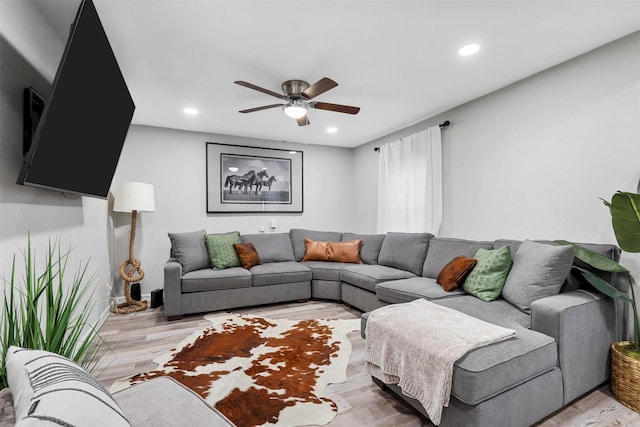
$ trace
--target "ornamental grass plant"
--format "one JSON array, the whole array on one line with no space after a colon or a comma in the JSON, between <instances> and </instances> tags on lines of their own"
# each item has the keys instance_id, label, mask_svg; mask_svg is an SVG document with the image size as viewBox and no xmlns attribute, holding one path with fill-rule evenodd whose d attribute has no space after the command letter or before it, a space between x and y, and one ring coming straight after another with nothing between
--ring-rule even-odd
<instances>
[{"instance_id":1,"label":"ornamental grass plant","mask_svg":"<svg viewBox=\"0 0 640 427\"><path fill-rule=\"evenodd\" d=\"M0 318L0 389L7 387L5 356L10 346L44 350L59 354L74 361L91 372L98 347L93 342L99 331L87 322L93 307L92 300L94 275L87 275L88 263L81 264L69 281L66 273L71 249L65 251L61 250L59 240L49 241L48 249L44 256L44 263L38 262L35 250L32 249L30 236L27 237L27 250L23 253L24 269L24 278L20 283L16 279L16 258L14 254L10 277L4 280L4 301Z\"/></svg>"}]
</instances>

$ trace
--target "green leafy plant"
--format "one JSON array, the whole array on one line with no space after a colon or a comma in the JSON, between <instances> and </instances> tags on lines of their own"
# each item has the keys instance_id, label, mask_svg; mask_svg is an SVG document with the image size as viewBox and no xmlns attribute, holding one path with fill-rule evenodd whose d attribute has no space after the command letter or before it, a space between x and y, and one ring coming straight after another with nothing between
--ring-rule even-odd
<instances>
[{"instance_id":1,"label":"green leafy plant","mask_svg":"<svg viewBox=\"0 0 640 427\"><path fill-rule=\"evenodd\" d=\"M588 270L576 267L584 279L605 295L627 302L632 306L634 326L633 341L633 347L636 357L640 357L640 327L634 288L636 284L632 275L629 270L614 261L573 243L565 241L556 241L562 244L571 244L574 249L575 256L585 263L599 270L614 273L626 274L629 280L631 297L620 291L613 285L605 281ZM623 251L634 253L640 253L640 194L618 191L612 197L611 202L602 199L605 205L609 208L612 220L612 225L618 245Z\"/></svg>"},{"instance_id":2,"label":"green leafy plant","mask_svg":"<svg viewBox=\"0 0 640 427\"><path fill-rule=\"evenodd\" d=\"M36 265L36 255L31 246L31 240L29 235L24 259L24 281L20 285L16 280L16 263L14 254L10 278L5 280L4 303L2 307L0 331L0 389L7 386L5 359L8 348L13 345L26 348L46 350L65 356L91 371L97 348L93 343L98 331L87 322L93 306L86 301L91 301L93 276L87 276L88 263L79 267L69 285L65 286L67 265L70 249L63 252L58 241L50 242L44 258L44 266L41 271Z\"/></svg>"}]
</instances>

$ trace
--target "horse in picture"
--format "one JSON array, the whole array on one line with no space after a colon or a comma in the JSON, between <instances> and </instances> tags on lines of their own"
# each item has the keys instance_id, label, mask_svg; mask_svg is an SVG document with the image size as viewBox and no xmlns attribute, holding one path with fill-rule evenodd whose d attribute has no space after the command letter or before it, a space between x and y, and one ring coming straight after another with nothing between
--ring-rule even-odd
<instances>
[{"instance_id":1,"label":"horse in picture","mask_svg":"<svg viewBox=\"0 0 640 427\"><path fill-rule=\"evenodd\" d=\"M268 187L268 192L270 193L271 192L271 188L274 181L277 181L274 175L268 178L270 179L259 181L256 187L256 193L261 190L263 186Z\"/></svg>"},{"instance_id":2,"label":"horse in picture","mask_svg":"<svg viewBox=\"0 0 640 427\"><path fill-rule=\"evenodd\" d=\"M239 191L240 193L247 184L249 180L256 177L256 173L253 169L247 173L243 175L230 175L226 177L224 185L225 188L229 187L229 193L232 194L234 187L239 187L238 193Z\"/></svg>"}]
</instances>

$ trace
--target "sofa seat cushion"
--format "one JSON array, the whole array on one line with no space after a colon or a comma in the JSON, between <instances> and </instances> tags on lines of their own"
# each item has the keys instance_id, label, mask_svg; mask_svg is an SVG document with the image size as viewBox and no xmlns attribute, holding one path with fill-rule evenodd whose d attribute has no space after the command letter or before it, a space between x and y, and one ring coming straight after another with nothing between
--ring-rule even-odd
<instances>
[{"instance_id":1,"label":"sofa seat cushion","mask_svg":"<svg viewBox=\"0 0 640 427\"><path fill-rule=\"evenodd\" d=\"M210 268L192 271L187 273L182 276L182 292L194 292L219 290L251 287L252 283L252 276L249 271L241 267L233 267L220 270L214 270Z\"/></svg>"},{"instance_id":2,"label":"sofa seat cushion","mask_svg":"<svg viewBox=\"0 0 640 427\"><path fill-rule=\"evenodd\" d=\"M422 277L412 277L412 278L388 281L380 283L375 286L377 296L379 300L392 304L410 302L419 298L424 298L428 300L464 295L464 291L459 288L455 289L450 292L445 291L439 284L437 284L435 279Z\"/></svg>"},{"instance_id":3,"label":"sofa seat cushion","mask_svg":"<svg viewBox=\"0 0 640 427\"><path fill-rule=\"evenodd\" d=\"M454 366L452 389L452 395L468 405L475 405L555 368L557 364L557 348L555 340L551 337L538 332L527 329L529 322L528 316L512 305L501 299L489 302L485 302L472 296L459 296L461 297L433 300L434 303L452 308L486 321L516 330L515 337L471 351L456 362Z\"/></svg>"},{"instance_id":4,"label":"sofa seat cushion","mask_svg":"<svg viewBox=\"0 0 640 427\"><path fill-rule=\"evenodd\" d=\"M347 263L324 261L309 261L302 264L312 270L312 279L314 280L341 281L341 272L343 268L354 264Z\"/></svg>"},{"instance_id":5,"label":"sofa seat cushion","mask_svg":"<svg viewBox=\"0 0 640 427\"><path fill-rule=\"evenodd\" d=\"M380 265L374 265L360 264L358 265L348 265L342 269L341 278L342 281L371 292L375 293L377 284L385 281L403 279L417 276L408 271Z\"/></svg>"},{"instance_id":6,"label":"sofa seat cushion","mask_svg":"<svg viewBox=\"0 0 640 427\"><path fill-rule=\"evenodd\" d=\"M305 282L310 282L312 278L312 274L311 269L304 265L294 261L288 261L284 262L278 262L264 263L253 267L249 270L253 276L253 286L262 286L278 284Z\"/></svg>"}]
</instances>

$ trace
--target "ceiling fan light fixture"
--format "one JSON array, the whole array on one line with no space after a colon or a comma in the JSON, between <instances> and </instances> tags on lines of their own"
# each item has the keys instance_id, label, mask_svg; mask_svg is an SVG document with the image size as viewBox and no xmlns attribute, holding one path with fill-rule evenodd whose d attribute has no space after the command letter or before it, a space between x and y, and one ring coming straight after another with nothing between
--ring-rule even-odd
<instances>
[{"instance_id":1,"label":"ceiling fan light fixture","mask_svg":"<svg viewBox=\"0 0 640 427\"><path fill-rule=\"evenodd\" d=\"M293 103L295 104L288 104L288 105L284 107L284 111L287 116L294 119L298 119L305 116L306 114L306 108L297 104Z\"/></svg>"}]
</instances>

